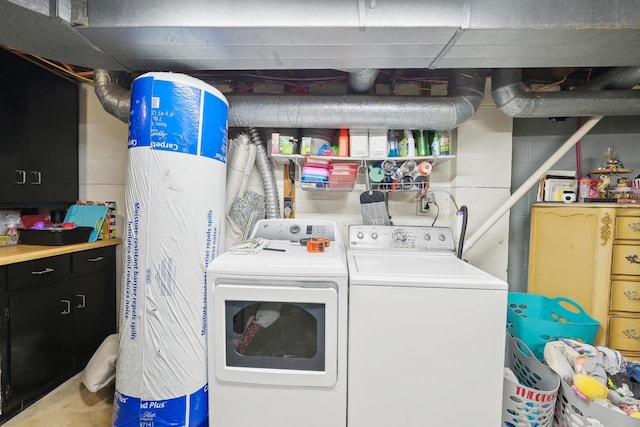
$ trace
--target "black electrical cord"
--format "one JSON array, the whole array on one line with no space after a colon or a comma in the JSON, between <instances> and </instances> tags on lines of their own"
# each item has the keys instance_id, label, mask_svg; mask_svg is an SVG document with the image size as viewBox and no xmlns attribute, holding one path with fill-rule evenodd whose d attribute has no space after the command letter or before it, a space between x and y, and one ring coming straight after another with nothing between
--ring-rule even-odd
<instances>
[{"instance_id":1,"label":"black electrical cord","mask_svg":"<svg viewBox=\"0 0 640 427\"><path fill-rule=\"evenodd\" d=\"M466 206L462 205L457 213L458 214L462 213L463 217L463 220L461 228L460 233L457 251L456 255L460 259L462 259L464 240L466 232L467 223L468 215L468 210Z\"/></svg>"}]
</instances>

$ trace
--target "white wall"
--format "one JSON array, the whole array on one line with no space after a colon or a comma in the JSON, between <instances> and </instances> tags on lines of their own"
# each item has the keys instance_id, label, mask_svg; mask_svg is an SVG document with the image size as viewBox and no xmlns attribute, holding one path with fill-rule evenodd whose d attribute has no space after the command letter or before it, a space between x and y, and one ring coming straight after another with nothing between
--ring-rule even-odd
<instances>
[{"instance_id":1,"label":"white wall","mask_svg":"<svg viewBox=\"0 0 640 427\"><path fill-rule=\"evenodd\" d=\"M82 84L80 92L79 159L79 196L81 200L106 201L116 201L120 211L124 213L124 194L127 148L128 126L113 116L105 112L94 93L92 85Z\"/></svg>"},{"instance_id":2,"label":"white wall","mask_svg":"<svg viewBox=\"0 0 640 427\"><path fill-rule=\"evenodd\" d=\"M454 134L453 154L456 158L437 162L431 174L431 189L440 209L435 225L456 227L454 199L458 206L467 205L469 212L467 239L510 196L511 169L512 120L497 110L488 98L473 118L460 126ZM81 93L80 152L80 198L87 200L113 200L117 202L120 214L124 213L125 178L128 126L105 112L94 94L92 86L83 85ZM296 216L300 218L309 217L325 217L338 221L346 232L348 225L362 223L359 195L366 188L360 182L352 192L324 192L296 191ZM507 276L508 236L509 217L506 213L464 256L469 262L505 280ZM389 212L396 225L431 225L435 218L435 208L429 216L416 216L417 193L404 192L389 194ZM281 165L274 165L281 200L283 193L283 171ZM262 191L259 176L254 169L249 189Z\"/></svg>"}]
</instances>

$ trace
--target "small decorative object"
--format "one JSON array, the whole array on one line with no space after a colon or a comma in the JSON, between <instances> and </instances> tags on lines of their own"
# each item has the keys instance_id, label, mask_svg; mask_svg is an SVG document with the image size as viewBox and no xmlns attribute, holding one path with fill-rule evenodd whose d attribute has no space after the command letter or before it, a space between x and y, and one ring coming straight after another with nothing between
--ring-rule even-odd
<instances>
[{"instance_id":1,"label":"small decorative object","mask_svg":"<svg viewBox=\"0 0 640 427\"><path fill-rule=\"evenodd\" d=\"M598 197L602 198L606 198L608 195L609 187L611 180L611 176L608 174L601 174L599 178L599 181L597 186L598 196Z\"/></svg>"},{"instance_id":2,"label":"small decorative object","mask_svg":"<svg viewBox=\"0 0 640 427\"><path fill-rule=\"evenodd\" d=\"M626 177L619 177L616 184L616 188L630 188L631 186L630 178Z\"/></svg>"},{"instance_id":3,"label":"small decorative object","mask_svg":"<svg viewBox=\"0 0 640 427\"><path fill-rule=\"evenodd\" d=\"M634 198L635 192L629 191L631 186L631 182L629 178L618 178L615 189L611 190L608 188L611 183L612 176L621 174L632 173L632 169L625 168L619 158L618 153L614 151L614 147L610 146L604 156L607 158L606 163L602 166L590 171L591 174L595 174L599 176L598 189L598 197L603 198L612 197L618 199L629 199Z\"/></svg>"}]
</instances>

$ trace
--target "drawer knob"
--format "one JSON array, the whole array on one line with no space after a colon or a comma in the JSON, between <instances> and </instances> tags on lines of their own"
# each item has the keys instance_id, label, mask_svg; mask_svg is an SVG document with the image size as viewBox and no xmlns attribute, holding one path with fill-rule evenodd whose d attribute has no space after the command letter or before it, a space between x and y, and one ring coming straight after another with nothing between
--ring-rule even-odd
<instances>
[{"instance_id":1,"label":"drawer knob","mask_svg":"<svg viewBox=\"0 0 640 427\"><path fill-rule=\"evenodd\" d=\"M640 261L638 261L638 255L629 255L625 257L631 264L640 264Z\"/></svg>"},{"instance_id":2,"label":"drawer knob","mask_svg":"<svg viewBox=\"0 0 640 427\"><path fill-rule=\"evenodd\" d=\"M640 301L640 299L636 291L625 291L624 294L629 300L636 301Z\"/></svg>"},{"instance_id":3,"label":"drawer knob","mask_svg":"<svg viewBox=\"0 0 640 427\"><path fill-rule=\"evenodd\" d=\"M629 226L634 232L636 232L640 231L640 223L637 223L633 222L635 223L630 223Z\"/></svg>"},{"instance_id":4,"label":"drawer knob","mask_svg":"<svg viewBox=\"0 0 640 427\"><path fill-rule=\"evenodd\" d=\"M636 335L636 333L635 329L629 329L622 332L629 338L632 339L640 340L640 336Z\"/></svg>"}]
</instances>

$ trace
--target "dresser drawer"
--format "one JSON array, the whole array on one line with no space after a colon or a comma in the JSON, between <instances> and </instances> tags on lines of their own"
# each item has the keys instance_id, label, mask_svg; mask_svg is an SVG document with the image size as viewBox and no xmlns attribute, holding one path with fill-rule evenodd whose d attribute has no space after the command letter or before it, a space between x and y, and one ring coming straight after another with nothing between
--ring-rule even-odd
<instances>
[{"instance_id":1,"label":"dresser drawer","mask_svg":"<svg viewBox=\"0 0 640 427\"><path fill-rule=\"evenodd\" d=\"M86 274L106 269L110 266L115 256L115 251L113 247L103 247L80 252L73 253L72 256L73 274Z\"/></svg>"},{"instance_id":2,"label":"dresser drawer","mask_svg":"<svg viewBox=\"0 0 640 427\"><path fill-rule=\"evenodd\" d=\"M70 254L56 256L38 259L7 265L8 279L8 290L11 291L51 281L62 278L67 278L71 272L71 258Z\"/></svg>"},{"instance_id":3,"label":"dresser drawer","mask_svg":"<svg viewBox=\"0 0 640 427\"><path fill-rule=\"evenodd\" d=\"M611 300L610 309L613 311L617 311L636 312L640 314L640 282L630 281L621 281L615 280L612 281L611 294Z\"/></svg>"},{"instance_id":4,"label":"dresser drawer","mask_svg":"<svg viewBox=\"0 0 640 427\"><path fill-rule=\"evenodd\" d=\"M627 245L613 244L612 265L612 274L616 275L640 275L640 246L634 245Z\"/></svg>"},{"instance_id":5,"label":"dresser drawer","mask_svg":"<svg viewBox=\"0 0 640 427\"><path fill-rule=\"evenodd\" d=\"M615 239L631 239L640 240L640 217L626 217L620 216L616 218Z\"/></svg>"},{"instance_id":6,"label":"dresser drawer","mask_svg":"<svg viewBox=\"0 0 640 427\"><path fill-rule=\"evenodd\" d=\"M640 352L640 317L620 317L614 316L610 318L609 325L609 347L617 350L631 352Z\"/></svg>"}]
</instances>

